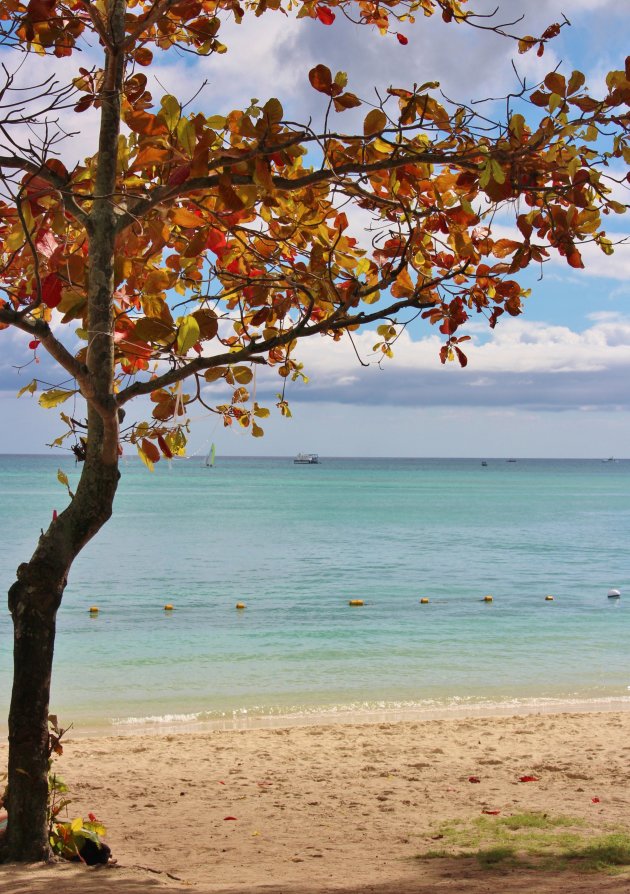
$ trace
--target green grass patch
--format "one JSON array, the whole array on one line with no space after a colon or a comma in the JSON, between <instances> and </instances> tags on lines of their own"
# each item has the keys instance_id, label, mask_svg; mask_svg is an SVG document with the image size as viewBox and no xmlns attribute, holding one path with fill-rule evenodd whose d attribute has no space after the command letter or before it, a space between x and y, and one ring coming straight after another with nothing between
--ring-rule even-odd
<instances>
[{"instance_id":1,"label":"green grass patch","mask_svg":"<svg viewBox=\"0 0 630 894\"><path fill-rule=\"evenodd\" d=\"M570 870L588 872L620 873L630 869L630 835L622 830L612 830L602 835L588 829L586 823L579 818L538 813L520 813L503 817L482 816L470 821L455 820L441 824L430 833L432 838L440 838L440 847L418 855L419 859L460 858L473 858L485 869L518 867L552 871Z\"/></svg>"}]
</instances>

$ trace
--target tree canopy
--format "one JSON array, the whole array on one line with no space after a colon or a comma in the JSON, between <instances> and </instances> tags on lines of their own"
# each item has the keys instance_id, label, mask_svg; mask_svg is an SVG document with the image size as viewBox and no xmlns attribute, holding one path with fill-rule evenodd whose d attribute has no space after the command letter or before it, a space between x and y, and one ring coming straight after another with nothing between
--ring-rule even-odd
<instances>
[{"instance_id":1,"label":"tree canopy","mask_svg":"<svg viewBox=\"0 0 630 894\"><path fill-rule=\"evenodd\" d=\"M600 96L588 91L583 72L553 70L532 87L522 81L503 99L475 105L450 101L435 82L394 84L370 100L353 92L351 75L318 64L302 74L323 103L320 121L291 121L278 97L214 115L194 109L195 101L169 94L153 96L146 73L158 53L171 53L185 67L187 56L222 55L222 25L273 14L313 19L334 32L336 17L348 18L404 45L413 19L440 15L446 28L487 29L514 43L515 52L540 54L568 22L551 23L540 35L520 34L517 24L474 14L465 0L198 0L0 0L0 184L0 340L14 328L28 335L30 350L56 363L55 381L35 379L21 391L38 394L42 407L61 407L70 442L83 466L77 490L39 538L31 560L20 565L8 598L14 626L14 676L9 723L8 853L13 859L36 860L49 856L48 817L49 700L56 618L74 558L112 514L122 442L132 442L147 465L185 451L188 428L186 406L195 401L258 437L271 410L256 401L254 373L261 366L279 375L278 410L290 414L284 383L305 376L299 349L303 339L350 339L363 326L375 331L374 353L388 359L402 330L420 317L443 336L439 360L466 365L466 322L480 315L493 328L503 314L520 315L526 295L518 274L559 254L571 268L582 268L581 245L594 241L606 255L614 250L605 219L627 210L615 194L630 159L630 57L609 73ZM63 162L69 109L77 132L88 108L97 118L91 155L76 165ZM128 407L142 395L153 402L149 419L132 419ZM29 62L36 54L46 58L46 75L28 84ZM88 410L66 413L62 405L79 394ZM493 229L498 213L513 218L507 235ZM85 46L100 61L81 66Z\"/></svg>"},{"instance_id":2,"label":"tree canopy","mask_svg":"<svg viewBox=\"0 0 630 894\"><path fill-rule=\"evenodd\" d=\"M405 43L401 23L439 12L447 24L491 28L518 40L518 52L542 52L564 23L551 24L540 36L521 36L473 15L465 3L431 0L369 2L256 2L58 3L53 0L2 3L3 42L17 51L68 57L87 36L102 48L102 68L80 68L70 85L52 79L32 88L26 109L38 138L23 136L24 99L8 74L3 92L2 229L3 302L0 325L18 327L32 336L31 348L49 352L67 375L39 396L42 406L56 406L77 392L92 400L88 358L102 336L89 323L89 285L99 208L107 210L107 240L113 248L111 307L115 377L110 394L118 409L137 396L151 394L152 418L123 429L148 464L186 449L185 405L196 399L259 436L269 409L251 400L252 363L265 363L286 380L306 375L299 358L299 339L315 335L337 339L378 320L375 350L388 357L401 330L417 314L436 326L444 337L439 359L466 364L464 324L473 314L483 314L492 328L502 313L520 314L526 293L517 281L519 271L558 252L572 268L582 267L580 244L594 239L606 254L614 250L605 228L605 215L626 211L612 194L608 166L612 159L630 160L627 107L630 100L630 63L608 75L605 95L592 97L581 72L552 72L531 90L523 86L497 111L455 104L440 96L437 83L393 86L375 103L353 94L348 75L317 64L307 77L325 101L321 126L285 120L282 102L276 97L224 115L195 113L173 95L152 96L144 70L159 51L184 50L204 55L225 53L220 26L225 20L285 11L332 25L336 15L349 16ZM92 106L101 111L101 134L92 157L69 171L55 152L63 135L48 119L69 103L78 116ZM510 238L494 238L491 221L503 206L513 209L515 226ZM357 238L348 222L357 207L372 218L370 238ZM228 387L220 403L208 404L205 383L223 381ZM358 132L343 128L348 110L360 110L362 125ZM71 325L72 339L51 331L51 321ZM81 424L64 413L69 432L81 435ZM290 413L282 386L277 403L282 413ZM34 380L22 390L34 392L43 385Z\"/></svg>"}]
</instances>

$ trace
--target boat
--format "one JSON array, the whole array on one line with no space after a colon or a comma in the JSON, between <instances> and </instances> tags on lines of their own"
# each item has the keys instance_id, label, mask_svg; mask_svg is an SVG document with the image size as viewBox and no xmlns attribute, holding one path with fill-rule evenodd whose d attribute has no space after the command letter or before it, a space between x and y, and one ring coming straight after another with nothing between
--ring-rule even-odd
<instances>
[{"instance_id":1,"label":"boat","mask_svg":"<svg viewBox=\"0 0 630 894\"><path fill-rule=\"evenodd\" d=\"M481 463L481 466L486 467L488 465L487 461L483 460Z\"/></svg>"},{"instance_id":2,"label":"boat","mask_svg":"<svg viewBox=\"0 0 630 894\"><path fill-rule=\"evenodd\" d=\"M298 453L293 462L296 464L319 464L320 460L318 454L314 453Z\"/></svg>"},{"instance_id":3,"label":"boat","mask_svg":"<svg viewBox=\"0 0 630 894\"><path fill-rule=\"evenodd\" d=\"M214 467L216 450L215 443L213 442L207 455L204 462L204 466L207 468L211 468Z\"/></svg>"},{"instance_id":4,"label":"boat","mask_svg":"<svg viewBox=\"0 0 630 894\"><path fill-rule=\"evenodd\" d=\"M506 462L511 463L516 463L517 461L517 460L513 458L510 458L506 459Z\"/></svg>"},{"instance_id":5,"label":"boat","mask_svg":"<svg viewBox=\"0 0 630 894\"><path fill-rule=\"evenodd\" d=\"M612 463L617 462L616 458L612 456L604 460L602 460L602 462L607 463Z\"/></svg>"},{"instance_id":6,"label":"boat","mask_svg":"<svg viewBox=\"0 0 630 894\"><path fill-rule=\"evenodd\" d=\"M620 598L621 594L620 590L614 588L609 590L607 594L608 598Z\"/></svg>"}]
</instances>

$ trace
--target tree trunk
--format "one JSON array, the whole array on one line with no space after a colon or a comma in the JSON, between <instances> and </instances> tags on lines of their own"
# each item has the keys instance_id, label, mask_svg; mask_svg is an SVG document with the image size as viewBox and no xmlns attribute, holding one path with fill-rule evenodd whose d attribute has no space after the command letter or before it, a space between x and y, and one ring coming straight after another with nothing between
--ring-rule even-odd
<instances>
[{"instance_id":1,"label":"tree trunk","mask_svg":"<svg viewBox=\"0 0 630 894\"><path fill-rule=\"evenodd\" d=\"M41 592L18 579L9 592L9 604L14 624L14 676L9 721L9 824L7 842L11 859L30 862L46 860L50 853L48 838L48 716L57 606L61 598L51 598L51 594L61 589L53 581L47 580L43 572L38 583ZM34 569L27 565L19 568L18 577L31 577Z\"/></svg>"},{"instance_id":2,"label":"tree trunk","mask_svg":"<svg viewBox=\"0 0 630 894\"><path fill-rule=\"evenodd\" d=\"M9 604L14 626L14 676L9 721L8 826L3 856L10 860L25 862L43 861L50 857L48 834L48 773L49 751L48 716L56 621L56 616L67 582L67 576L73 561L84 546L110 518L119 476L117 464L105 463L99 457L99 451L89 451L76 494L69 505L41 536L31 561L19 566L16 581L9 591Z\"/></svg>"}]
</instances>

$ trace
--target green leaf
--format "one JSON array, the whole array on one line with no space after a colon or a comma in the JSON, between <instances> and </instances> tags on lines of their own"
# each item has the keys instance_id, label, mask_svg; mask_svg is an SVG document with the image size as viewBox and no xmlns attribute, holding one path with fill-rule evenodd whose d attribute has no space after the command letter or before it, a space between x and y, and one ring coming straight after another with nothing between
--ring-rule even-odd
<instances>
[{"instance_id":1,"label":"green leaf","mask_svg":"<svg viewBox=\"0 0 630 894\"><path fill-rule=\"evenodd\" d=\"M184 356L192 346L198 342L200 335L200 328L198 323L194 316L190 315L181 319L178 326L177 343L177 352Z\"/></svg>"},{"instance_id":2,"label":"green leaf","mask_svg":"<svg viewBox=\"0 0 630 894\"><path fill-rule=\"evenodd\" d=\"M226 117L219 115L213 115L206 119L207 126L214 130L223 130L226 125Z\"/></svg>"},{"instance_id":3,"label":"green leaf","mask_svg":"<svg viewBox=\"0 0 630 894\"><path fill-rule=\"evenodd\" d=\"M74 395L78 393L76 389L71 391L60 389L51 389L42 394L39 399L39 405L45 408L52 408L64 402Z\"/></svg>"}]
</instances>

